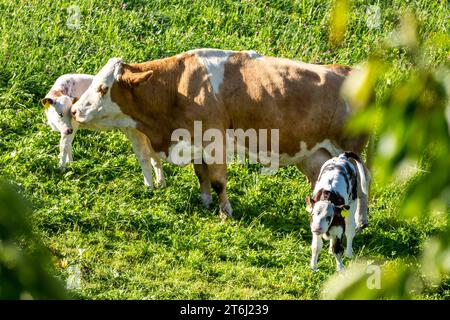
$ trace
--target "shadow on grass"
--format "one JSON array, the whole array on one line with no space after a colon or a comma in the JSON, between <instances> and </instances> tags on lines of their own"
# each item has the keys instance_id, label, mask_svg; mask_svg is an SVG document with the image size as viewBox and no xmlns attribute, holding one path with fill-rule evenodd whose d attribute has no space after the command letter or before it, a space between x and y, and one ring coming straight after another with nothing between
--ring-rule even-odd
<instances>
[{"instance_id":1,"label":"shadow on grass","mask_svg":"<svg viewBox=\"0 0 450 320\"><path fill-rule=\"evenodd\" d=\"M249 226L257 222L267 228L269 228L275 233L283 235L309 232L309 215L304 209L306 204L301 201L299 197L290 198L280 206L279 199L273 194L249 198L244 191L234 192L230 200L232 204L234 212L234 219L238 220Z\"/></svg>"},{"instance_id":2,"label":"shadow on grass","mask_svg":"<svg viewBox=\"0 0 450 320\"><path fill-rule=\"evenodd\" d=\"M354 246L356 248L360 248L365 247L369 252L381 255L387 258L401 257L416 256L420 254L421 250L421 244L425 235L420 229L404 221L391 217L386 217L381 220L376 221L370 225L370 216L369 218L369 227L355 237Z\"/></svg>"}]
</instances>

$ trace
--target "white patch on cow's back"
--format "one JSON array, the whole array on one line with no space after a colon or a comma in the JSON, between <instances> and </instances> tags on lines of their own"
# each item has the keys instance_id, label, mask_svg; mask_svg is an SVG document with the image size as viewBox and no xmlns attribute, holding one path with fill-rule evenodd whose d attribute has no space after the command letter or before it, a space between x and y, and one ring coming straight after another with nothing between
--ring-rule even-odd
<instances>
[{"instance_id":1,"label":"white patch on cow's back","mask_svg":"<svg viewBox=\"0 0 450 320\"><path fill-rule=\"evenodd\" d=\"M224 69L229 57L239 52L240 51L225 50L213 49L207 48L202 49L196 49L188 51L187 54L191 54L196 56L200 62L204 67L213 90L213 94L218 94L220 86L223 82L224 78ZM255 51L243 51L252 59L260 59L263 57Z\"/></svg>"},{"instance_id":2,"label":"white patch on cow's back","mask_svg":"<svg viewBox=\"0 0 450 320\"><path fill-rule=\"evenodd\" d=\"M187 52L195 55L204 67L211 85L214 94L218 94L220 85L223 83L224 75L224 71L225 65L228 60L230 56L236 53L235 51L226 50L206 49L197 49Z\"/></svg>"}]
</instances>

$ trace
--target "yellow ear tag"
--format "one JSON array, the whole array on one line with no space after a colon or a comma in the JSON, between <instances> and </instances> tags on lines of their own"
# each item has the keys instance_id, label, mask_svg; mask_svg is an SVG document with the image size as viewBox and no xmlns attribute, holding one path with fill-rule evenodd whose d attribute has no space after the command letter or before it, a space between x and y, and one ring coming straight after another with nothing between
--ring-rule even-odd
<instances>
[{"instance_id":1,"label":"yellow ear tag","mask_svg":"<svg viewBox=\"0 0 450 320\"><path fill-rule=\"evenodd\" d=\"M44 106L45 109L48 109L50 106L50 102L47 101Z\"/></svg>"},{"instance_id":2,"label":"yellow ear tag","mask_svg":"<svg viewBox=\"0 0 450 320\"><path fill-rule=\"evenodd\" d=\"M349 210L343 209L341 211L341 216L345 218L346 217L348 216L349 212Z\"/></svg>"}]
</instances>

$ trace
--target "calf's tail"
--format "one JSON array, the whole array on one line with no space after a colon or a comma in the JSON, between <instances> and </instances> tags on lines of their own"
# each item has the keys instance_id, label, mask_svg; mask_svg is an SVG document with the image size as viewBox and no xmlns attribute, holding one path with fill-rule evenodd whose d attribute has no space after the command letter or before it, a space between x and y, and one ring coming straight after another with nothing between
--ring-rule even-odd
<instances>
[{"instance_id":1,"label":"calf's tail","mask_svg":"<svg viewBox=\"0 0 450 320\"><path fill-rule=\"evenodd\" d=\"M367 195L368 193L368 181L363 163L359 156L356 153L347 151L344 153L347 158L351 158L354 159L357 165L358 172L360 177L361 185L362 192Z\"/></svg>"}]
</instances>

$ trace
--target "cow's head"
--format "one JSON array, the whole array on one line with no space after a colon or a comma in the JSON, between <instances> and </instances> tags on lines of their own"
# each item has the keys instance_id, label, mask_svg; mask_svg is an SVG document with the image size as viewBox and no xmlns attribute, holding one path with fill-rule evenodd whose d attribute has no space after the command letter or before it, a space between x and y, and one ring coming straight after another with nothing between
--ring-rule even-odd
<instances>
[{"instance_id":1,"label":"cow's head","mask_svg":"<svg viewBox=\"0 0 450 320\"><path fill-rule=\"evenodd\" d=\"M111 93L114 90L122 90L127 87L134 86L145 81L152 75L152 71L135 71L126 64L120 58L111 58L107 63L94 78L91 84L88 88L74 105L72 109L72 114L76 121L83 123L95 122L98 124L103 124L115 127L126 126L125 122L120 120L129 119L121 110L119 106L112 100Z\"/></svg>"},{"instance_id":2,"label":"cow's head","mask_svg":"<svg viewBox=\"0 0 450 320\"><path fill-rule=\"evenodd\" d=\"M337 205L329 200L323 200L315 201L309 197L306 200L307 204L307 208L311 215L311 231L319 235L324 234L328 231L333 221L336 216L341 216L342 210L348 210L350 206L343 204Z\"/></svg>"},{"instance_id":3,"label":"cow's head","mask_svg":"<svg viewBox=\"0 0 450 320\"><path fill-rule=\"evenodd\" d=\"M71 109L74 99L71 98L65 95L57 95L50 97L46 97L41 100L42 105L44 106L45 112L49 126L55 131L58 131L64 134L68 135L73 133L72 120L71 113Z\"/></svg>"}]
</instances>

